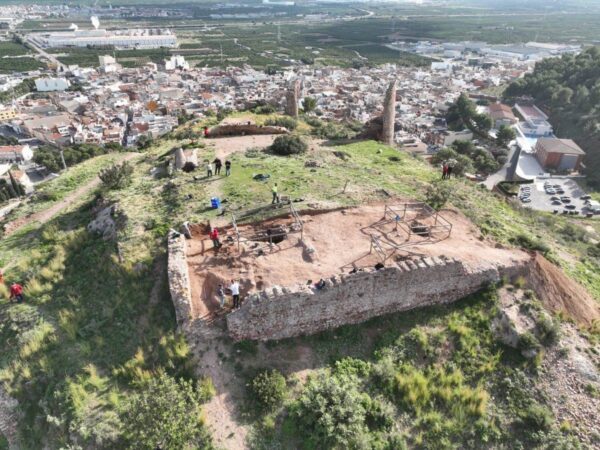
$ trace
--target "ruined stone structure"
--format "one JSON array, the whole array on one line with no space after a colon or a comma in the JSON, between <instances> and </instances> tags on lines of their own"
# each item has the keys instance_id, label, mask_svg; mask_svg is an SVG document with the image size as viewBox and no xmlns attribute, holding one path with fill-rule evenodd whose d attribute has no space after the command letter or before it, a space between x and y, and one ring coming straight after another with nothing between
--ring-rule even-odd
<instances>
[{"instance_id":1,"label":"ruined stone structure","mask_svg":"<svg viewBox=\"0 0 600 450\"><path fill-rule=\"evenodd\" d=\"M299 79L295 79L290 82L286 95L286 106L285 111L286 115L296 118L298 118L299 110L298 106L301 88L301 83Z\"/></svg>"},{"instance_id":2,"label":"ruined stone structure","mask_svg":"<svg viewBox=\"0 0 600 450\"><path fill-rule=\"evenodd\" d=\"M389 84L384 101L383 122L383 126L381 134L381 141L388 145L394 145L394 135L396 103L396 81L394 80Z\"/></svg>"},{"instance_id":3,"label":"ruined stone structure","mask_svg":"<svg viewBox=\"0 0 600 450\"><path fill-rule=\"evenodd\" d=\"M174 168L177 170L182 170L186 165L190 165L194 168L198 167L198 149L189 149L184 151L182 148L177 148L174 153Z\"/></svg>"},{"instance_id":4,"label":"ruined stone structure","mask_svg":"<svg viewBox=\"0 0 600 450\"><path fill-rule=\"evenodd\" d=\"M313 285L302 287L294 291L284 288L275 287L271 290L252 295L248 298L240 309L229 314L227 318L228 333L236 340L248 339L259 340L279 339L315 333L346 324L358 323L380 315L422 307L453 302L473 293L505 276L510 277L526 272L526 268L517 264L511 267L470 270L460 261L430 257L399 262L395 265L378 270L370 269L352 274L346 274L326 280L324 288L318 289Z\"/></svg>"},{"instance_id":5,"label":"ruined stone structure","mask_svg":"<svg viewBox=\"0 0 600 450\"><path fill-rule=\"evenodd\" d=\"M173 231L168 235L168 265L167 270L170 292L175 310L178 328L184 328L189 323L192 314L191 305L191 288L186 256L186 243L184 235Z\"/></svg>"}]
</instances>

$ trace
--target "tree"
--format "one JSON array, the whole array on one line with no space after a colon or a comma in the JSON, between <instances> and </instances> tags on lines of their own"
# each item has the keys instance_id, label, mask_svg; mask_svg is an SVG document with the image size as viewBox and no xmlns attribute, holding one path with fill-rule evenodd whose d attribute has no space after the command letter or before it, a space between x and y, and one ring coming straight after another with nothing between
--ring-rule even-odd
<instances>
[{"instance_id":1,"label":"tree","mask_svg":"<svg viewBox=\"0 0 600 450\"><path fill-rule=\"evenodd\" d=\"M306 152L308 148L308 144L300 136L291 134L292 135L282 135L277 137L269 148L270 151L278 155L282 156L286 156L294 154L301 154Z\"/></svg>"},{"instance_id":2,"label":"tree","mask_svg":"<svg viewBox=\"0 0 600 450\"><path fill-rule=\"evenodd\" d=\"M477 171L486 174L492 173L498 170L499 165L494 158L492 154L488 151L478 147L475 151L472 156L473 164Z\"/></svg>"},{"instance_id":3,"label":"tree","mask_svg":"<svg viewBox=\"0 0 600 450\"><path fill-rule=\"evenodd\" d=\"M153 141L152 137L151 137L147 135L140 135L136 143L138 149L143 150L148 148L152 145Z\"/></svg>"},{"instance_id":4,"label":"tree","mask_svg":"<svg viewBox=\"0 0 600 450\"><path fill-rule=\"evenodd\" d=\"M498 131L496 139L496 143L502 147L506 147L510 142L516 138L516 134L513 128L505 125L501 125Z\"/></svg>"},{"instance_id":5,"label":"tree","mask_svg":"<svg viewBox=\"0 0 600 450\"><path fill-rule=\"evenodd\" d=\"M306 96L303 101L303 110L305 113L309 113L315 110L317 105L317 100L313 97Z\"/></svg>"},{"instance_id":6,"label":"tree","mask_svg":"<svg viewBox=\"0 0 600 450\"><path fill-rule=\"evenodd\" d=\"M491 129L492 125L492 120L490 116L486 114L477 114L471 117L477 130L481 133L486 133Z\"/></svg>"},{"instance_id":7,"label":"tree","mask_svg":"<svg viewBox=\"0 0 600 450\"><path fill-rule=\"evenodd\" d=\"M463 140L458 140L454 142L453 142L451 146L453 150L455 150L458 154L462 154L468 156L469 156L475 151L475 147L473 143L471 141Z\"/></svg>"},{"instance_id":8,"label":"tree","mask_svg":"<svg viewBox=\"0 0 600 450\"><path fill-rule=\"evenodd\" d=\"M210 447L209 439L201 421L201 405L202 397L199 391L191 382L183 380L178 381L167 375L162 373L145 383L139 391L130 396L122 412L125 436L132 449L140 448L153 450L158 446L164 449L201 449Z\"/></svg>"},{"instance_id":9,"label":"tree","mask_svg":"<svg viewBox=\"0 0 600 450\"><path fill-rule=\"evenodd\" d=\"M130 183L133 171L133 167L126 161L121 164L115 164L100 171L98 175L104 185L110 189L120 189L126 186Z\"/></svg>"},{"instance_id":10,"label":"tree","mask_svg":"<svg viewBox=\"0 0 600 450\"><path fill-rule=\"evenodd\" d=\"M573 90L567 87L561 87L553 96L553 103L559 106L564 106L570 103L573 96Z\"/></svg>"}]
</instances>

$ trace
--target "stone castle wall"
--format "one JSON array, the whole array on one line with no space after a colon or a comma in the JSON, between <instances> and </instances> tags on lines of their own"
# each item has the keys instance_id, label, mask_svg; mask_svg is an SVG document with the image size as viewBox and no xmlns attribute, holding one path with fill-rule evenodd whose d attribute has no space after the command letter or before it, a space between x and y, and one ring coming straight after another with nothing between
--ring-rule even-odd
<instances>
[{"instance_id":1,"label":"stone castle wall","mask_svg":"<svg viewBox=\"0 0 600 450\"><path fill-rule=\"evenodd\" d=\"M249 296L241 308L227 316L228 331L233 339L271 340L310 334L347 324L358 323L380 315L433 305L453 302L473 293L505 276L510 278L527 272L526 266L517 266L497 269L493 268L470 272L459 260L447 260L433 257L400 262L396 265L378 270L370 270L333 277L327 280L325 287L319 290L312 286L304 286L295 291L278 287Z\"/></svg>"},{"instance_id":2,"label":"stone castle wall","mask_svg":"<svg viewBox=\"0 0 600 450\"><path fill-rule=\"evenodd\" d=\"M168 237L168 261L167 272L170 292L176 314L177 326L181 329L191 321L192 313L191 287L187 262L185 236L179 233L172 231Z\"/></svg>"}]
</instances>

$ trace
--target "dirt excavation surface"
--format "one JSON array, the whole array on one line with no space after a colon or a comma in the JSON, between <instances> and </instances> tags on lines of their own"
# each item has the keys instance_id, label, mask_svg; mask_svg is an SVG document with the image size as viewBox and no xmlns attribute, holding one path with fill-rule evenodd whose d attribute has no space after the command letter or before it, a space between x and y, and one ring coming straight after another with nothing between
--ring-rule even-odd
<instances>
[{"instance_id":1,"label":"dirt excavation surface","mask_svg":"<svg viewBox=\"0 0 600 450\"><path fill-rule=\"evenodd\" d=\"M250 148L266 148L272 144L277 135L252 135L250 136L218 137L207 140L207 144L212 144L215 150L215 156L223 160L236 153L243 152Z\"/></svg>"},{"instance_id":2,"label":"dirt excavation surface","mask_svg":"<svg viewBox=\"0 0 600 450\"><path fill-rule=\"evenodd\" d=\"M441 232L437 239L432 235L430 240L414 234L408 239L408 232L391 221L381 222L384 215L384 204L377 204L362 207L326 212L305 212L302 216L304 241L300 242L300 232L291 233L280 243L271 246L266 242L248 240L241 243L239 253L233 228L221 229L224 246L215 252L206 232L197 232L192 240L187 241L187 252L192 288L192 315L196 318L206 317L220 310L216 294L218 284L229 285L231 278L240 280L242 298L247 294L274 286L293 288L357 269L374 266L379 263L392 264L401 257L432 256L460 259L468 270L482 270L489 268L510 266L528 261L532 256L519 250L500 248L483 239L466 217L454 210L444 210L440 215L453 225L450 237ZM252 225L240 226L238 231L245 236L260 236L265 229L292 229L294 224L292 217L284 217ZM375 236L384 253L371 249L371 236ZM393 245L402 247L396 250Z\"/></svg>"}]
</instances>

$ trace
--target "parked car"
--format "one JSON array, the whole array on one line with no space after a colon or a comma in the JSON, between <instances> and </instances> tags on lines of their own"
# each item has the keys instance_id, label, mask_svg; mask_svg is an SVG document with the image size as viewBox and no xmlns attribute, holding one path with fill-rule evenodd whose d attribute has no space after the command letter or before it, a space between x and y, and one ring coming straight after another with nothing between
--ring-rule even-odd
<instances>
[{"instance_id":1,"label":"parked car","mask_svg":"<svg viewBox=\"0 0 600 450\"><path fill-rule=\"evenodd\" d=\"M567 204L566 206L565 204L565 208L568 210L572 210L576 209L576 206L571 204Z\"/></svg>"},{"instance_id":2,"label":"parked car","mask_svg":"<svg viewBox=\"0 0 600 450\"><path fill-rule=\"evenodd\" d=\"M587 195L584 195L580 197L581 199L582 200L586 200L584 201L591 200L592 197L591 196L586 194Z\"/></svg>"},{"instance_id":3,"label":"parked car","mask_svg":"<svg viewBox=\"0 0 600 450\"><path fill-rule=\"evenodd\" d=\"M560 199L563 203L569 203L571 202L571 198L568 196L561 196Z\"/></svg>"}]
</instances>

